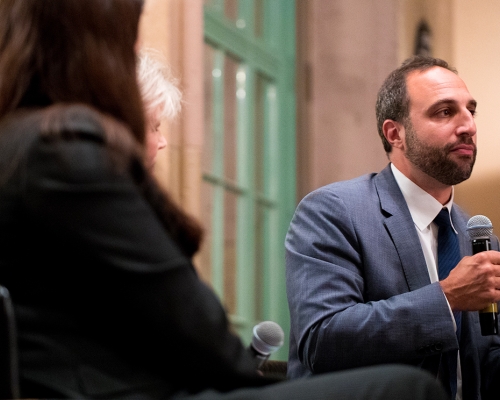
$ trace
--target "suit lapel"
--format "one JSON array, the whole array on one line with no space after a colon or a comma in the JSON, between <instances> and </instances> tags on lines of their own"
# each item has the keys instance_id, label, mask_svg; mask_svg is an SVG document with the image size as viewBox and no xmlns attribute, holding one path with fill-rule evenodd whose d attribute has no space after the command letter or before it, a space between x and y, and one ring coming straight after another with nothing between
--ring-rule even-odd
<instances>
[{"instance_id":1,"label":"suit lapel","mask_svg":"<svg viewBox=\"0 0 500 400\"><path fill-rule=\"evenodd\" d=\"M452 209L451 216L453 223L453 225L458 233L460 249L461 256L472 255L472 247L469 236L466 229L467 228L466 217L463 213L455 204Z\"/></svg>"},{"instance_id":2,"label":"suit lapel","mask_svg":"<svg viewBox=\"0 0 500 400\"><path fill-rule=\"evenodd\" d=\"M410 213L405 200L394 178L389 164L381 173L376 176L374 182L379 198L382 211L386 217L384 223L385 227L393 242L400 259L403 271L405 275L410 290L416 290L431 283L425 260L417 233Z\"/></svg>"}]
</instances>

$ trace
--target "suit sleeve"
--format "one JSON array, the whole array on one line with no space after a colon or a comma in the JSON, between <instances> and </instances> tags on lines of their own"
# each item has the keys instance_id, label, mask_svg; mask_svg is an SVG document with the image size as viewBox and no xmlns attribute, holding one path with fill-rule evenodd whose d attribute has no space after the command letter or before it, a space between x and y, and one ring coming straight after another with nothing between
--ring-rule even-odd
<instances>
[{"instance_id":1,"label":"suit sleeve","mask_svg":"<svg viewBox=\"0 0 500 400\"><path fill-rule=\"evenodd\" d=\"M24 198L32 220L31 230L40 234L37 248L41 259L52 260L39 278L48 284L40 301L57 308L74 323L80 334L95 341L142 368L158 372L180 387L188 387L195 391L208 387L225 390L243 385L259 385L264 383L257 374L254 363L238 337L230 332L224 309L212 291L199 280L189 260L183 256L162 226L153 210L127 171L113 165L107 148L97 141L79 139L50 142L38 141L28 157L24 187ZM61 285L46 278L51 274Z\"/></svg>"},{"instance_id":2,"label":"suit sleeve","mask_svg":"<svg viewBox=\"0 0 500 400\"><path fill-rule=\"evenodd\" d=\"M442 352L458 348L457 342L445 297L438 283L426 285L410 292L396 249L384 227L373 215L380 215L380 210L363 209L354 216L351 205L361 196L358 192L350 197L340 197L328 188L322 188L310 194L300 203L292 220L286 239L286 262L287 290L291 319L291 331L297 358L306 368L315 373L388 363L421 364L427 356L438 355Z\"/></svg>"}]
</instances>

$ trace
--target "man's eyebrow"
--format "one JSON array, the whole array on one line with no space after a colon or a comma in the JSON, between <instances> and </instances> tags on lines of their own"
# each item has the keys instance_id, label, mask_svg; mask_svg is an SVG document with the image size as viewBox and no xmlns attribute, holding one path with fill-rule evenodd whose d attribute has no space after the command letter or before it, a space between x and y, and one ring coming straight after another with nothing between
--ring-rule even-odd
<instances>
[{"instance_id":1,"label":"man's eyebrow","mask_svg":"<svg viewBox=\"0 0 500 400\"><path fill-rule=\"evenodd\" d=\"M477 106L477 101L473 99L469 101L468 104L469 106L473 106L475 109Z\"/></svg>"},{"instance_id":2,"label":"man's eyebrow","mask_svg":"<svg viewBox=\"0 0 500 400\"><path fill-rule=\"evenodd\" d=\"M446 99L441 99L432 104L429 108L429 109L433 109L442 105L451 104L456 104L458 103L457 100L449 98L444 98ZM477 107L477 101L473 99L472 99L468 101L467 106Z\"/></svg>"}]
</instances>

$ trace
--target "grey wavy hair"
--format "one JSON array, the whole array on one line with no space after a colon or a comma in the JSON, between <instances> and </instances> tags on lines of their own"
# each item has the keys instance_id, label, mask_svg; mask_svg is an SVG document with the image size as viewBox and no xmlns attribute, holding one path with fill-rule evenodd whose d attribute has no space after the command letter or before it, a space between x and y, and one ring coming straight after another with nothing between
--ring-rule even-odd
<instances>
[{"instance_id":1,"label":"grey wavy hair","mask_svg":"<svg viewBox=\"0 0 500 400\"><path fill-rule=\"evenodd\" d=\"M168 65L164 60L163 55L157 50L150 48L145 48L140 50L137 63L137 74L138 82L144 104L146 116L153 113L158 109L160 110L160 118L165 118L172 119L180 112L182 101L182 94L177 85L177 81L172 76Z\"/></svg>"}]
</instances>

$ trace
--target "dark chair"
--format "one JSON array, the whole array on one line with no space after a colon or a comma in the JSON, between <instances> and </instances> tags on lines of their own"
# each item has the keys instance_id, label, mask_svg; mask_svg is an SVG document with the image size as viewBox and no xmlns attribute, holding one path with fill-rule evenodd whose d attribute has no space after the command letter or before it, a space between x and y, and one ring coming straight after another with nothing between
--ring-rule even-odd
<instances>
[{"instance_id":1,"label":"dark chair","mask_svg":"<svg viewBox=\"0 0 500 400\"><path fill-rule=\"evenodd\" d=\"M0 375L0 399L18 399L20 395L19 390L18 360L17 349L17 338L13 307L9 292L6 288L0 285Z\"/></svg>"},{"instance_id":2,"label":"dark chair","mask_svg":"<svg viewBox=\"0 0 500 400\"><path fill-rule=\"evenodd\" d=\"M9 291L4 286L0 285L0 384L0 399L20 399L19 378L17 343L17 334L13 306ZM280 380L287 380L287 361L282 361L266 360L260 368L263 375Z\"/></svg>"}]
</instances>

